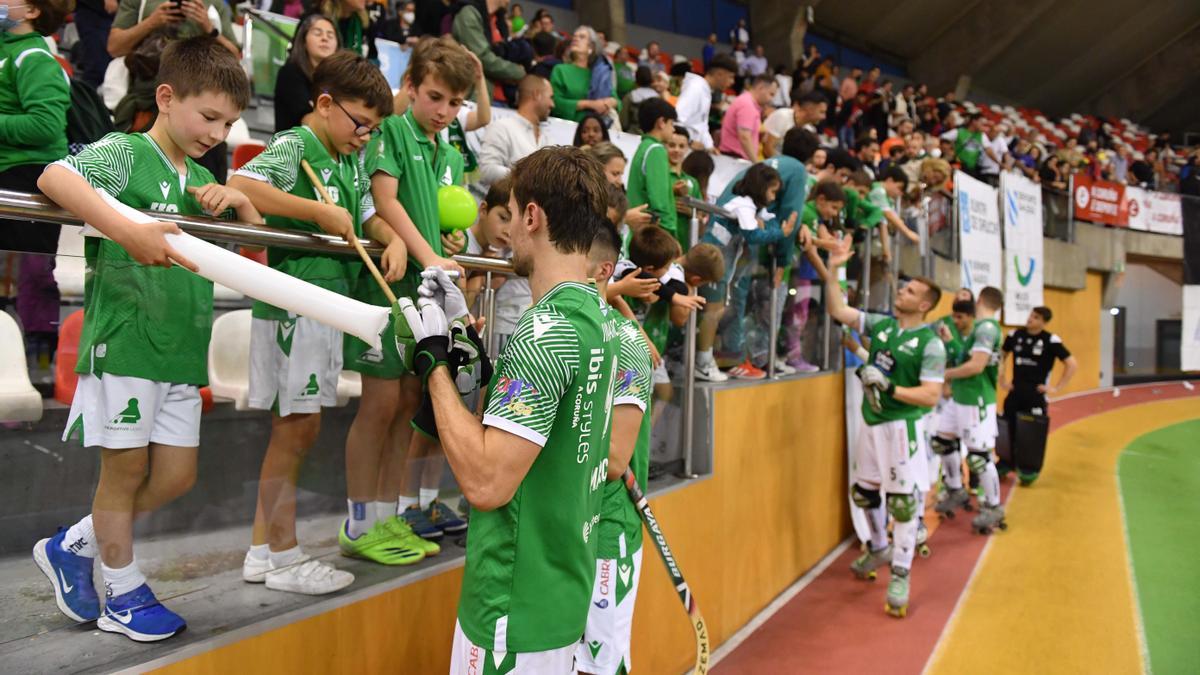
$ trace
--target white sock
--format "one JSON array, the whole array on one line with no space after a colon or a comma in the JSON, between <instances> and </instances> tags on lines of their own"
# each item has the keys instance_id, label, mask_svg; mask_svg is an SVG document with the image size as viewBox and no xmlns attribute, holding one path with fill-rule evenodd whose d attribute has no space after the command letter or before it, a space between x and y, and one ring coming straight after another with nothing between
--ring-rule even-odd
<instances>
[{"instance_id":1,"label":"white sock","mask_svg":"<svg viewBox=\"0 0 1200 675\"><path fill-rule=\"evenodd\" d=\"M943 465L944 476L944 480L947 487L953 489L960 489L963 487L962 478L962 459L960 451L955 451L941 456Z\"/></svg>"},{"instance_id":2,"label":"white sock","mask_svg":"<svg viewBox=\"0 0 1200 675\"><path fill-rule=\"evenodd\" d=\"M403 494L399 496L397 503L397 514L400 515L408 508L414 506L419 506L418 499Z\"/></svg>"},{"instance_id":3,"label":"white sock","mask_svg":"<svg viewBox=\"0 0 1200 675\"><path fill-rule=\"evenodd\" d=\"M298 545L289 549L282 551L270 551L269 556L272 567L278 569L292 564L298 561L302 556L302 550Z\"/></svg>"},{"instance_id":4,"label":"white sock","mask_svg":"<svg viewBox=\"0 0 1200 675\"><path fill-rule=\"evenodd\" d=\"M714 362L713 349L709 349L696 352L696 364L710 364Z\"/></svg>"},{"instance_id":5,"label":"white sock","mask_svg":"<svg viewBox=\"0 0 1200 675\"><path fill-rule=\"evenodd\" d=\"M886 525L886 514L883 505L874 508L864 509L868 522L871 536L870 549L874 551L878 551L883 549L888 545Z\"/></svg>"},{"instance_id":6,"label":"white sock","mask_svg":"<svg viewBox=\"0 0 1200 675\"><path fill-rule=\"evenodd\" d=\"M347 499L348 511L348 518L346 528L347 535L352 539L356 539L369 530L374 525L374 510L372 502L358 502Z\"/></svg>"},{"instance_id":7,"label":"white sock","mask_svg":"<svg viewBox=\"0 0 1200 675\"><path fill-rule=\"evenodd\" d=\"M101 561L101 570L107 597L112 598L123 595L137 588L146 583L146 579L139 569L135 558L130 564L123 568L117 569L110 568Z\"/></svg>"},{"instance_id":8,"label":"white sock","mask_svg":"<svg viewBox=\"0 0 1200 675\"><path fill-rule=\"evenodd\" d=\"M374 508L374 516L375 522L385 521L397 515L397 503L394 501L376 501L372 503Z\"/></svg>"},{"instance_id":9,"label":"white sock","mask_svg":"<svg viewBox=\"0 0 1200 675\"><path fill-rule=\"evenodd\" d=\"M439 489L435 488L431 489L421 488L419 491L419 504L421 509L427 509L432 503L438 499L439 493Z\"/></svg>"},{"instance_id":10,"label":"white sock","mask_svg":"<svg viewBox=\"0 0 1200 675\"><path fill-rule=\"evenodd\" d=\"M984 492L984 501L987 506L994 507L1000 505L1000 488L998 472L994 463L989 460L985 469L980 477L980 483Z\"/></svg>"},{"instance_id":11,"label":"white sock","mask_svg":"<svg viewBox=\"0 0 1200 675\"><path fill-rule=\"evenodd\" d=\"M70 552L83 557L95 558L98 554L98 550L93 525L92 515L89 514L68 529L65 534L61 544L61 549L66 552Z\"/></svg>"},{"instance_id":12,"label":"white sock","mask_svg":"<svg viewBox=\"0 0 1200 675\"><path fill-rule=\"evenodd\" d=\"M913 518L906 522L895 521L893 525L893 540L894 544L892 561L892 565L906 570L911 568L919 525L917 519Z\"/></svg>"},{"instance_id":13,"label":"white sock","mask_svg":"<svg viewBox=\"0 0 1200 675\"><path fill-rule=\"evenodd\" d=\"M251 545L249 549L248 556L252 559L260 562L268 560L269 554L269 544L261 544L259 545Z\"/></svg>"}]
</instances>

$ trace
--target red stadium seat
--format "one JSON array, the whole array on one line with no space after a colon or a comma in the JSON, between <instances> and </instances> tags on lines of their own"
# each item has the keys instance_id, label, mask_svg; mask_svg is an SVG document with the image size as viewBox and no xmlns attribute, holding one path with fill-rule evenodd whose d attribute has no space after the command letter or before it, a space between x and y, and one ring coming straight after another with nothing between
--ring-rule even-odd
<instances>
[{"instance_id":1,"label":"red stadium seat","mask_svg":"<svg viewBox=\"0 0 1200 675\"><path fill-rule=\"evenodd\" d=\"M60 327L55 362L54 399L65 405L71 405L78 377L74 370L77 362L79 345L83 324L83 310L81 309L70 314L62 323Z\"/></svg>"},{"instance_id":2,"label":"red stadium seat","mask_svg":"<svg viewBox=\"0 0 1200 675\"><path fill-rule=\"evenodd\" d=\"M698 58L693 58L690 63L692 72L698 74L703 75L705 71L702 60Z\"/></svg>"},{"instance_id":3,"label":"red stadium seat","mask_svg":"<svg viewBox=\"0 0 1200 675\"><path fill-rule=\"evenodd\" d=\"M249 144L241 145L235 148L233 154L233 168L235 171L240 168L266 149L265 145L255 144Z\"/></svg>"}]
</instances>

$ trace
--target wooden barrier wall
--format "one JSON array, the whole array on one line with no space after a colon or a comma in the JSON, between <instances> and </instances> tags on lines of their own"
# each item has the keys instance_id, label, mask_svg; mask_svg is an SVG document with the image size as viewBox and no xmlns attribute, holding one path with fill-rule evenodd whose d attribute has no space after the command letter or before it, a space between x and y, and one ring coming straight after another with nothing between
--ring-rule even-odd
<instances>
[{"instance_id":1,"label":"wooden barrier wall","mask_svg":"<svg viewBox=\"0 0 1200 675\"><path fill-rule=\"evenodd\" d=\"M842 373L726 390L716 395L714 476L650 501L708 623L713 650L815 564L849 534ZM157 671L177 675L213 675L237 672L272 673L358 673L446 674L462 571L458 569L189 658ZM636 672L657 674L686 672L694 663L694 639L690 624L652 544L647 539L634 627L633 655Z\"/></svg>"}]
</instances>

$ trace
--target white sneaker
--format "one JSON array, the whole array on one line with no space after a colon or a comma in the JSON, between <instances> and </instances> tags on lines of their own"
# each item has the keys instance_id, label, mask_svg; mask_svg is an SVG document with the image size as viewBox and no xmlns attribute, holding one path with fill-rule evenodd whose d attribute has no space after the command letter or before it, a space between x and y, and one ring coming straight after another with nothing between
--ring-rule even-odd
<instances>
[{"instance_id":1,"label":"white sneaker","mask_svg":"<svg viewBox=\"0 0 1200 675\"><path fill-rule=\"evenodd\" d=\"M261 583L265 582L267 574L270 570L269 558L256 559L248 551L243 562L242 576L243 580L249 583Z\"/></svg>"},{"instance_id":2,"label":"white sneaker","mask_svg":"<svg viewBox=\"0 0 1200 675\"><path fill-rule=\"evenodd\" d=\"M711 382L724 382L728 380L729 376L718 368L715 362L707 363L696 363L695 375L696 379Z\"/></svg>"},{"instance_id":3,"label":"white sneaker","mask_svg":"<svg viewBox=\"0 0 1200 675\"><path fill-rule=\"evenodd\" d=\"M350 572L338 569L329 564L302 556L298 561L280 568L273 568L266 574L265 584L268 589L311 595L321 595L335 592L349 586L354 580L354 575Z\"/></svg>"},{"instance_id":4,"label":"white sneaker","mask_svg":"<svg viewBox=\"0 0 1200 675\"><path fill-rule=\"evenodd\" d=\"M796 373L796 369L790 366L782 359L775 357L774 362L774 370L777 375L792 375Z\"/></svg>"}]
</instances>

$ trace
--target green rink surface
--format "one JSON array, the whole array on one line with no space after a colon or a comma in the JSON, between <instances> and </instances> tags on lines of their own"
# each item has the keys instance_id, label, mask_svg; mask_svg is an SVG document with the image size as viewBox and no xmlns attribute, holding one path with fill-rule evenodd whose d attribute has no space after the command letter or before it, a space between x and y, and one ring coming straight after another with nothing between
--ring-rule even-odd
<instances>
[{"instance_id":1,"label":"green rink surface","mask_svg":"<svg viewBox=\"0 0 1200 675\"><path fill-rule=\"evenodd\" d=\"M1200 673L1200 419L1162 428L1139 437L1122 452L1118 464L1118 472L1135 583L1148 656L1147 671L1159 675L1190 674Z\"/></svg>"}]
</instances>

